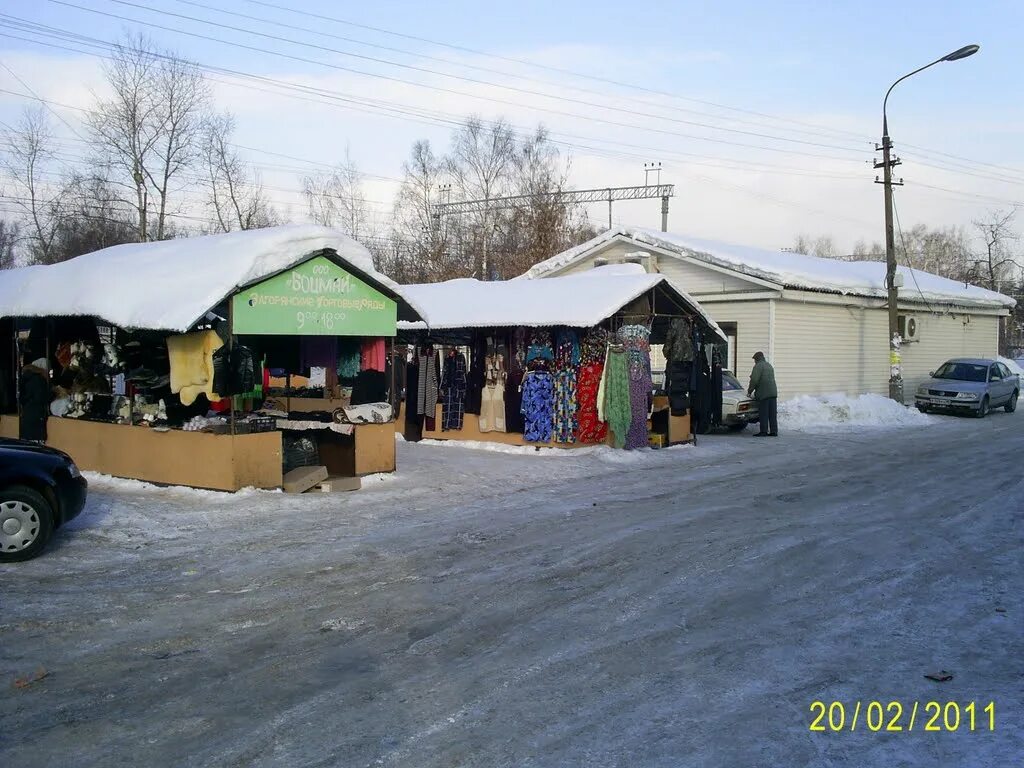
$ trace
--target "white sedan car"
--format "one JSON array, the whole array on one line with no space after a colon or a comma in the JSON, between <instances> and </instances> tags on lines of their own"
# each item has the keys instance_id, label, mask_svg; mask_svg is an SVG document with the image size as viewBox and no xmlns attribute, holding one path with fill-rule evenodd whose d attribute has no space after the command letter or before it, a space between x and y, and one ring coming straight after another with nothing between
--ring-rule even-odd
<instances>
[{"instance_id":1,"label":"white sedan car","mask_svg":"<svg viewBox=\"0 0 1024 768\"><path fill-rule=\"evenodd\" d=\"M722 423L731 430L738 431L745 429L748 424L758 422L759 416L757 401L749 397L746 393L746 389L730 371L723 371L723 398Z\"/></svg>"}]
</instances>

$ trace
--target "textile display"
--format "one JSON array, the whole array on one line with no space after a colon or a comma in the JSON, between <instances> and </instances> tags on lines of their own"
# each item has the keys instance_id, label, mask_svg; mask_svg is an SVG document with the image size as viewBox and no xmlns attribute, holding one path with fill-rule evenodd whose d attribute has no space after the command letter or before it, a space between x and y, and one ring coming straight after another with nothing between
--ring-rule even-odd
<instances>
[{"instance_id":1,"label":"textile display","mask_svg":"<svg viewBox=\"0 0 1024 768\"><path fill-rule=\"evenodd\" d=\"M505 390L507 376L504 365L504 355L500 354L487 355L485 362L485 383L481 395L481 407L479 417L479 432L506 432Z\"/></svg>"},{"instance_id":2,"label":"textile display","mask_svg":"<svg viewBox=\"0 0 1024 768\"><path fill-rule=\"evenodd\" d=\"M607 436L607 425L599 419L597 410L598 398L598 391L604 368L603 362L598 362L581 366L579 370L577 389L578 417L578 438L580 443L603 443ZM601 349L601 360L603 361L604 350Z\"/></svg>"},{"instance_id":3,"label":"textile display","mask_svg":"<svg viewBox=\"0 0 1024 768\"><path fill-rule=\"evenodd\" d=\"M603 367L608 339L608 335L605 329L599 327L588 330L581 341L580 358L580 365L583 366L600 363Z\"/></svg>"},{"instance_id":4,"label":"textile display","mask_svg":"<svg viewBox=\"0 0 1024 768\"><path fill-rule=\"evenodd\" d=\"M430 347L425 354L420 354L418 358L418 380L416 414L424 416L428 421L424 424L428 430L432 430L438 399L439 377L438 373L439 363L436 353Z\"/></svg>"},{"instance_id":5,"label":"textile display","mask_svg":"<svg viewBox=\"0 0 1024 768\"><path fill-rule=\"evenodd\" d=\"M391 422L394 412L390 403L384 402L376 402L346 407L341 409L344 415L345 421L350 424L369 424L374 423L378 424Z\"/></svg>"},{"instance_id":6,"label":"textile display","mask_svg":"<svg viewBox=\"0 0 1024 768\"><path fill-rule=\"evenodd\" d=\"M341 338L338 342L338 357L335 370L340 380L354 380L361 369L361 345L358 340L349 338Z\"/></svg>"},{"instance_id":7,"label":"textile display","mask_svg":"<svg viewBox=\"0 0 1024 768\"><path fill-rule=\"evenodd\" d=\"M671 361L667 363L665 389L668 396L671 416L686 416L691 406L690 399L690 383L691 375L694 365L692 361Z\"/></svg>"},{"instance_id":8,"label":"textile display","mask_svg":"<svg viewBox=\"0 0 1024 768\"><path fill-rule=\"evenodd\" d=\"M353 386L350 401L350 405L361 405L387 401L387 383L384 371L364 370L359 373Z\"/></svg>"},{"instance_id":9,"label":"textile display","mask_svg":"<svg viewBox=\"0 0 1024 768\"><path fill-rule=\"evenodd\" d=\"M314 367L325 368L335 368L338 358L338 341L336 336L300 336L299 341L299 369L304 370Z\"/></svg>"},{"instance_id":10,"label":"textile display","mask_svg":"<svg viewBox=\"0 0 1024 768\"><path fill-rule=\"evenodd\" d=\"M576 443L578 427L577 378L577 367L580 361L580 347L578 335L574 329L561 329L556 333L554 358L555 376L554 382L555 394L554 441L560 443Z\"/></svg>"},{"instance_id":11,"label":"textile display","mask_svg":"<svg viewBox=\"0 0 1024 768\"><path fill-rule=\"evenodd\" d=\"M531 334L530 343L526 353L525 361L527 365L535 361L549 361L553 360L554 355L551 332L543 329L534 329Z\"/></svg>"},{"instance_id":12,"label":"textile display","mask_svg":"<svg viewBox=\"0 0 1024 768\"><path fill-rule=\"evenodd\" d=\"M692 324L685 318L674 318L671 322L665 338L663 353L667 362L688 362L693 360L694 353Z\"/></svg>"},{"instance_id":13,"label":"textile display","mask_svg":"<svg viewBox=\"0 0 1024 768\"><path fill-rule=\"evenodd\" d=\"M549 443L552 439L554 426L553 422L554 412L554 378L549 372L537 370L526 373L522 386L522 400L521 411L524 417L524 439L529 442Z\"/></svg>"},{"instance_id":14,"label":"textile display","mask_svg":"<svg viewBox=\"0 0 1024 768\"><path fill-rule=\"evenodd\" d=\"M467 389L465 401L465 412L469 414L480 415L481 411L483 390L485 385L487 350L486 340L482 337L478 337L472 347L467 378Z\"/></svg>"},{"instance_id":15,"label":"textile display","mask_svg":"<svg viewBox=\"0 0 1024 768\"><path fill-rule=\"evenodd\" d=\"M467 378L466 362L463 354L457 352L446 357L443 366L443 373L440 386L442 397L442 431L461 430L463 426Z\"/></svg>"},{"instance_id":16,"label":"textile display","mask_svg":"<svg viewBox=\"0 0 1024 768\"><path fill-rule=\"evenodd\" d=\"M386 345L383 338L363 341L361 348L361 369L365 371L369 370L383 372L385 371L386 363Z\"/></svg>"},{"instance_id":17,"label":"textile display","mask_svg":"<svg viewBox=\"0 0 1024 768\"><path fill-rule=\"evenodd\" d=\"M526 429L522 409L522 387L524 375L522 371L508 373L504 389L505 421L506 432L523 433Z\"/></svg>"},{"instance_id":18,"label":"textile display","mask_svg":"<svg viewBox=\"0 0 1024 768\"><path fill-rule=\"evenodd\" d=\"M421 439L421 418L417 411L417 402L419 387L419 358L415 356L406 365L405 409L405 427L404 434L407 440L414 441Z\"/></svg>"},{"instance_id":19,"label":"textile display","mask_svg":"<svg viewBox=\"0 0 1024 768\"><path fill-rule=\"evenodd\" d=\"M213 353L224 345L221 339L212 329L193 333L172 336L167 338L167 345L170 364L170 385L172 393L178 393L182 404L191 405L200 393L206 394L207 398L212 401L220 400L213 390L214 371L213 366Z\"/></svg>"},{"instance_id":20,"label":"textile display","mask_svg":"<svg viewBox=\"0 0 1024 768\"><path fill-rule=\"evenodd\" d=\"M510 373L523 373L526 369L527 341L527 332L525 328L518 328L513 332L512 345L512 349L509 367Z\"/></svg>"},{"instance_id":21,"label":"textile display","mask_svg":"<svg viewBox=\"0 0 1024 768\"><path fill-rule=\"evenodd\" d=\"M630 450L645 447L649 445L647 423L653 386L650 359L650 331L645 325L628 325L621 328L619 332L619 338L627 353L630 385L630 396L632 419L626 438L624 447Z\"/></svg>"},{"instance_id":22,"label":"textile display","mask_svg":"<svg viewBox=\"0 0 1024 768\"><path fill-rule=\"evenodd\" d=\"M609 347L604 373L603 406L602 411L613 438L613 445L617 448L624 448L633 417L629 371L628 355L623 347Z\"/></svg>"}]
</instances>

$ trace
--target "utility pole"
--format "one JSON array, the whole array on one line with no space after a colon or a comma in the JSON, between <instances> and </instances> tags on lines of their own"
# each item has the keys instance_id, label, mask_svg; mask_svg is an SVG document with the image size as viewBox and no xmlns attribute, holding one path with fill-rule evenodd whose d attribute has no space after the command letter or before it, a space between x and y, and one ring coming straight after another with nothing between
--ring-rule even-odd
<instances>
[{"instance_id":1,"label":"utility pole","mask_svg":"<svg viewBox=\"0 0 1024 768\"><path fill-rule=\"evenodd\" d=\"M903 179L895 183L892 177L892 167L901 164L900 158L892 158L891 153L892 143L888 133L887 120L883 117L883 129L882 146L875 148L882 150L883 156L881 163L875 163L875 168L883 167L883 179L880 183L876 176L876 183L884 184L884 200L886 259L886 277L890 358L889 398L903 403L903 389L898 312L898 290L899 286L895 245L893 205L893 186L903 185Z\"/></svg>"},{"instance_id":2,"label":"utility pole","mask_svg":"<svg viewBox=\"0 0 1024 768\"><path fill-rule=\"evenodd\" d=\"M886 110L888 97L897 84L914 75L939 63L957 61L971 56L979 50L979 45L973 44L963 47L907 74L895 81L886 92L883 102L883 127L882 146L875 149L883 151L882 163L875 163L875 168L883 167L883 179L880 183L876 176L875 182L884 184L885 225L886 229L886 283L887 291L890 362L889 397L898 402L903 403L903 387L898 318L898 289L900 282L897 272L893 218L892 186L903 184L902 179L895 183L892 178L892 167L901 163L899 159L891 157L891 142L888 129Z\"/></svg>"}]
</instances>

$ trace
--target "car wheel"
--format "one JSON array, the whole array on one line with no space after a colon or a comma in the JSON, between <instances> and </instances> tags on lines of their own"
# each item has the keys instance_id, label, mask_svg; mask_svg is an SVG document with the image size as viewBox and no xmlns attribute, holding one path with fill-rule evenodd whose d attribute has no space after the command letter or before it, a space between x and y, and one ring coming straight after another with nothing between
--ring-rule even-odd
<instances>
[{"instance_id":1,"label":"car wheel","mask_svg":"<svg viewBox=\"0 0 1024 768\"><path fill-rule=\"evenodd\" d=\"M22 486L12 486L0 491L0 562L11 562L27 560L39 555L52 534L54 521L53 511L44 497L35 490Z\"/></svg>"},{"instance_id":2,"label":"car wheel","mask_svg":"<svg viewBox=\"0 0 1024 768\"><path fill-rule=\"evenodd\" d=\"M739 432L745 430L747 426L747 422L739 422L726 425L731 432Z\"/></svg>"},{"instance_id":3,"label":"car wheel","mask_svg":"<svg viewBox=\"0 0 1024 768\"><path fill-rule=\"evenodd\" d=\"M986 395L982 400L976 413L976 417L980 419L985 417L988 413L989 407L989 399Z\"/></svg>"},{"instance_id":4,"label":"car wheel","mask_svg":"<svg viewBox=\"0 0 1024 768\"><path fill-rule=\"evenodd\" d=\"M1016 408L1018 397L1018 393L1014 392L1008 402L1004 407L1007 413L1013 413Z\"/></svg>"}]
</instances>

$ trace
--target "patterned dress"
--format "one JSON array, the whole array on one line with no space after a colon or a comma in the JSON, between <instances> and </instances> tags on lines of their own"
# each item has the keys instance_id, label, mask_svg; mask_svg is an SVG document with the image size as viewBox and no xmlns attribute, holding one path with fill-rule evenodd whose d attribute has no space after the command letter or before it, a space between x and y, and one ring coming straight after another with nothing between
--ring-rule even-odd
<instances>
[{"instance_id":1,"label":"patterned dress","mask_svg":"<svg viewBox=\"0 0 1024 768\"><path fill-rule=\"evenodd\" d=\"M554 379L549 372L541 370L528 372L523 381L522 388L522 403L521 410L524 417L524 439L529 442L548 443L552 441L554 409Z\"/></svg>"},{"instance_id":2,"label":"patterned dress","mask_svg":"<svg viewBox=\"0 0 1024 768\"><path fill-rule=\"evenodd\" d=\"M653 388L650 357L650 331L644 325L630 325L621 327L618 338L625 348L628 360L629 384L632 419L626 437L624 447L628 450L645 447L649 444L647 423L651 393Z\"/></svg>"},{"instance_id":3,"label":"patterned dress","mask_svg":"<svg viewBox=\"0 0 1024 768\"><path fill-rule=\"evenodd\" d=\"M465 358L460 352L445 358L443 366L443 374L441 382L441 390L443 394L442 431L461 430L463 426L465 401L467 385L467 375Z\"/></svg>"},{"instance_id":4,"label":"patterned dress","mask_svg":"<svg viewBox=\"0 0 1024 768\"><path fill-rule=\"evenodd\" d=\"M580 366L577 377L577 402L578 440L582 443L602 443L607 439L608 425L598 417L598 392L603 373L607 341L607 332L601 328L593 328L586 333L581 342Z\"/></svg>"},{"instance_id":5,"label":"patterned dress","mask_svg":"<svg viewBox=\"0 0 1024 768\"><path fill-rule=\"evenodd\" d=\"M562 329L557 334L554 355L554 392L555 396L554 441L560 443L576 443L578 430L577 369L580 359L580 347L577 333L571 329Z\"/></svg>"}]
</instances>

